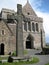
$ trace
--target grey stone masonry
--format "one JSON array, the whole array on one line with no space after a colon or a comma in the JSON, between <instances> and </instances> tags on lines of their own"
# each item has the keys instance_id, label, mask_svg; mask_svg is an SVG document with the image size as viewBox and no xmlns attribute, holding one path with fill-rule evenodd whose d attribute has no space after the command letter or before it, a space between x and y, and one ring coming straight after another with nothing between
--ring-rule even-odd
<instances>
[{"instance_id":1,"label":"grey stone masonry","mask_svg":"<svg viewBox=\"0 0 49 65\"><path fill-rule=\"evenodd\" d=\"M22 7L19 3L17 6L18 13L17 11L17 30L16 34L17 32L16 37L16 52L17 56L21 57L22 56L25 54L22 52L24 52L23 47L24 49L23 44L23 34L22 21L23 21L22 17L21 13L22 15Z\"/></svg>"}]
</instances>

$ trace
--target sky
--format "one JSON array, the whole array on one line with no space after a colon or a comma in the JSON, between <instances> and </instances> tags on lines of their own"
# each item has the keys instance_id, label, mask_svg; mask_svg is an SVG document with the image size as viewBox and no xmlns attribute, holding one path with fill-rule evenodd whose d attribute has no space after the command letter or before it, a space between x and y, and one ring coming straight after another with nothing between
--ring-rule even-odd
<instances>
[{"instance_id":1,"label":"sky","mask_svg":"<svg viewBox=\"0 0 49 65\"><path fill-rule=\"evenodd\" d=\"M48 42L49 44L49 0L28 0L30 4L38 16L43 18L43 26L45 33L45 38L46 42ZM11 9L16 11L17 9L17 4L22 4L23 7L26 3L28 1L26 0L0 0L0 12L2 8L4 8Z\"/></svg>"}]
</instances>

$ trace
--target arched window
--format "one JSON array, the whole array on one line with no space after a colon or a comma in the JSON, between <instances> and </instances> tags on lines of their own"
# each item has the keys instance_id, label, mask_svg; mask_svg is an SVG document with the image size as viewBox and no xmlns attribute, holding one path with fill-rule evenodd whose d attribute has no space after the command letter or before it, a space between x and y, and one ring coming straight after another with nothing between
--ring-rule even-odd
<instances>
[{"instance_id":1,"label":"arched window","mask_svg":"<svg viewBox=\"0 0 49 65\"><path fill-rule=\"evenodd\" d=\"M28 22L28 30L31 31L31 24L32 23Z\"/></svg>"},{"instance_id":2,"label":"arched window","mask_svg":"<svg viewBox=\"0 0 49 65\"><path fill-rule=\"evenodd\" d=\"M24 22L24 30L27 31L27 24L28 23Z\"/></svg>"},{"instance_id":3,"label":"arched window","mask_svg":"<svg viewBox=\"0 0 49 65\"><path fill-rule=\"evenodd\" d=\"M5 30L2 30L1 33L3 36L5 34Z\"/></svg>"},{"instance_id":4,"label":"arched window","mask_svg":"<svg viewBox=\"0 0 49 65\"><path fill-rule=\"evenodd\" d=\"M38 31L38 23L36 23L36 31Z\"/></svg>"},{"instance_id":5,"label":"arched window","mask_svg":"<svg viewBox=\"0 0 49 65\"><path fill-rule=\"evenodd\" d=\"M32 25L32 30L35 31L35 26L33 22Z\"/></svg>"}]
</instances>

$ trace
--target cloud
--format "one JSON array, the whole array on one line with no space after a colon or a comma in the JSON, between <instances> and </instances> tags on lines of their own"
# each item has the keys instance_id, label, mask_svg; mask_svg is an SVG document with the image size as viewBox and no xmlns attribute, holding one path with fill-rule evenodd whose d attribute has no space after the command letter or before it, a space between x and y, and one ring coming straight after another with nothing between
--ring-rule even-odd
<instances>
[{"instance_id":1,"label":"cloud","mask_svg":"<svg viewBox=\"0 0 49 65\"><path fill-rule=\"evenodd\" d=\"M22 4L24 6L26 4L27 0L0 0L1 4L0 2L0 10L3 8L13 9L16 10L17 8L17 4ZM34 9L38 10L37 9L40 5L41 7L42 1L42 0L29 0L30 4L34 7Z\"/></svg>"},{"instance_id":2,"label":"cloud","mask_svg":"<svg viewBox=\"0 0 49 65\"><path fill-rule=\"evenodd\" d=\"M22 4L24 6L27 1L28 0L18 0L17 3Z\"/></svg>"},{"instance_id":3,"label":"cloud","mask_svg":"<svg viewBox=\"0 0 49 65\"><path fill-rule=\"evenodd\" d=\"M27 1L28 0L0 0L1 4L0 2L0 10L3 8L13 9L16 10L17 8L17 4L22 4L24 6Z\"/></svg>"},{"instance_id":4,"label":"cloud","mask_svg":"<svg viewBox=\"0 0 49 65\"><path fill-rule=\"evenodd\" d=\"M30 2L32 6L35 10L40 10L38 9L42 6L42 2L44 1L40 0L30 0Z\"/></svg>"},{"instance_id":5,"label":"cloud","mask_svg":"<svg viewBox=\"0 0 49 65\"><path fill-rule=\"evenodd\" d=\"M15 0L0 0L1 4L0 2L0 10L3 8L14 9L16 5L14 4L16 4Z\"/></svg>"}]
</instances>

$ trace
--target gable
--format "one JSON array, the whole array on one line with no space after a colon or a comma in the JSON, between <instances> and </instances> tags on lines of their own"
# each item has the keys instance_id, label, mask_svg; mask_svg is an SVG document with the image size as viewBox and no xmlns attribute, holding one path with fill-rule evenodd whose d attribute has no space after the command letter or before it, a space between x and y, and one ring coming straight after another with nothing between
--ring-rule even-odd
<instances>
[{"instance_id":1,"label":"gable","mask_svg":"<svg viewBox=\"0 0 49 65\"><path fill-rule=\"evenodd\" d=\"M29 3L28 1L25 6L24 6L22 10L23 14L26 14L27 16L27 14L35 16L38 16L36 14Z\"/></svg>"}]
</instances>

